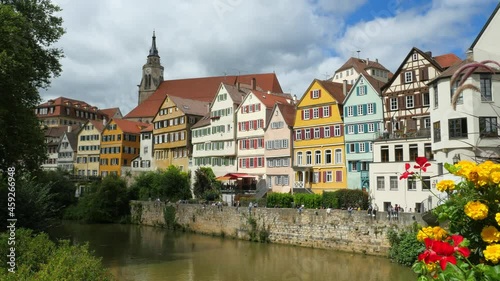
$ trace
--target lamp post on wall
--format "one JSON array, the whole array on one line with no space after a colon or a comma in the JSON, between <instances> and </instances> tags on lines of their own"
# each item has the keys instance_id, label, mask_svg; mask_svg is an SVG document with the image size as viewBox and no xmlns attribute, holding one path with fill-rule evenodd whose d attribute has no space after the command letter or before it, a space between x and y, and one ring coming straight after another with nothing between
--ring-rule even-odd
<instances>
[{"instance_id":1,"label":"lamp post on wall","mask_svg":"<svg viewBox=\"0 0 500 281\"><path fill-rule=\"evenodd\" d=\"M453 164L457 164L461 159L459 154L455 154L452 159L453 160Z\"/></svg>"}]
</instances>

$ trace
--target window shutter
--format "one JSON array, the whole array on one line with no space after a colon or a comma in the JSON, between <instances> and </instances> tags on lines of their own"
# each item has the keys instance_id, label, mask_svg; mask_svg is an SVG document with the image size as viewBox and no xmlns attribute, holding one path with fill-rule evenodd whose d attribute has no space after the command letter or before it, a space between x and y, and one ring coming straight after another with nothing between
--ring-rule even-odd
<instances>
[{"instance_id":1,"label":"window shutter","mask_svg":"<svg viewBox=\"0 0 500 281\"><path fill-rule=\"evenodd\" d=\"M353 108L353 115L356 116L357 116L358 112L357 111L357 106L352 106Z\"/></svg>"},{"instance_id":2,"label":"window shutter","mask_svg":"<svg viewBox=\"0 0 500 281\"><path fill-rule=\"evenodd\" d=\"M320 129L320 138L324 138L324 128L322 127L318 128Z\"/></svg>"},{"instance_id":3,"label":"window shutter","mask_svg":"<svg viewBox=\"0 0 500 281\"><path fill-rule=\"evenodd\" d=\"M323 182L326 182L326 171L323 171Z\"/></svg>"},{"instance_id":4,"label":"window shutter","mask_svg":"<svg viewBox=\"0 0 500 281\"><path fill-rule=\"evenodd\" d=\"M376 103L372 103L373 107L373 114L376 114Z\"/></svg>"},{"instance_id":5,"label":"window shutter","mask_svg":"<svg viewBox=\"0 0 500 281\"><path fill-rule=\"evenodd\" d=\"M257 157L254 157L254 167L258 167L258 166L257 163L258 165L257 161Z\"/></svg>"},{"instance_id":6,"label":"window shutter","mask_svg":"<svg viewBox=\"0 0 500 281\"><path fill-rule=\"evenodd\" d=\"M364 126L364 132L368 132L368 124L366 123L362 125Z\"/></svg>"},{"instance_id":7,"label":"window shutter","mask_svg":"<svg viewBox=\"0 0 500 281\"><path fill-rule=\"evenodd\" d=\"M343 136L344 134L344 125L340 125L340 136Z\"/></svg>"},{"instance_id":8,"label":"window shutter","mask_svg":"<svg viewBox=\"0 0 500 281\"><path fill-rule=\"evenodd\" d=\"M352 126L354 126L354 133L357 134L358 132L358 125L357 124Z\"/></svg>"},{"instance_id":9,"label":"window shutter","mask_svg":"<svg viewBox=\"0 0 500 281\"><path fill-rule=\"evenodd\" d=\"M401 109L405 109L406 107L406 103L405 96L402 96L398 97L398 108Z\"/></svg>"},{"instance_id":10,"label":"window shutter","mask_svg":"<svg viewBox=\"0 0 500 281\"><path fill-rule=\"evenodd\" d=\"M351 172L352 170L352 163L350 160L347 165L348 171Z\"/></svg>"},{"instance_id":11,"label":"window shutter","mask_svg":"<svg viewBox=\"0 0 500 281\"><path fill-rule=\"evenodd\" d=\"M391 110L390 106L391 98L392 97L389 97L383 100L385 101L386 112L390 112Z\"/></svg>"},{"instance_id":12,"label":"window shutter","mask_svg":"<svg viewBox=\"0 0 500 281\"><path fill-rule=\"evenodd\" d=\"M242 168L242 159L239 159L239 167Z\"/></svg>"},{"instance_id":13,"label":"window shutter","mask_svg":"<svg viewBox=\"0 0 500 281\"><path fill-rule=\"evenodd\" d=\"M359 95L359 87L356 87L356 95L360 96Z\"/></svg>"},{"instance_id":14,"label":"window shutter","mask_svg":"<svg viewBox=\"0 0 500 281\"><path fill-rule=\"evenodd\" d=\"M257 130L257 120L254 120L249 122L253 122L253 129L256 130Z\"/></svg>"},{"instance_id":15,"label":"window shutter","mask_svg":"<svg viewBox=\"0 0 500 281\"><path fill-rule=\"evenodd\" d=\"M309 130L311 139L314 139L314 131L311 127Z\"/></svg>"},{"instance_id":16,"label":"window shutter","mask_svg":"<svg viewBox=\"0 0 500 281\"><path fill-rule=\"evenodd\" d=\"M313 119L313 109L311 109L313 108L309 109L309 113L310 119Z\"/></svg>"},{"instance_id":17,"label":"window shutter","mask_svg":"<svg viewBox=\"0 0 500 281\"><path fill-rule=\"evenodd\" d=\"M359 160L357 163L356 161L357 171L360 171L361 166L361 162Z\"/></svg>"},{"instance_id":18,"label":"window shutter","mask_svg":"<svg viewBox=\"0 0 500 281\"><path fill-rule=\"evenodd\" d=\"M359 151L359 144L357 143L355 143L355 152L358 153Z\"/></svg>"},{"instance_id":19,"label":"window shutter","mask_svg":"<svg viewBox=\"0 0 500 281\"><path fill-rule=\"evenodd\" d=\"M405 80L404 73L403 71L400 75L400 83L401 85L405 84Z\"/></svg>"},{"instance_id":20,"label":"window shutter","mask_svg":"<svg viewBox=\"0 0 500 281\"><path fill-rule=\"evenodd\" d=\"M321 183L321 172L318 172L318 183Z\"/></svg>"},{"instance_id":21,"label":"window shutter","mask_svg":"<svg viewBox=\"0 0 500 281\"><path fill-rule=\"evenodd\" d=\"M416 74L415 70L412 70L412 81L415 82L417 81L416 78L415 72Z\"/></svg>"},{"instance_id":22,"label":"window shutter","mask_svg":"<svg viewBox=\"0 0 500 281\"><path fill-rule=\"evenodd\" d=\"M367 94L367 86L366 85L362 87L364 87L364 93Z\"/></svg>"},{"instance_id":23,"label":"window shutter","mask_svg":"<svg viewBox=\"0 0 500 281\"><path fill-rule=\"evenodd\" d=\"M249 129L249 127L250 121L246 121L246 123L245 121L246 125L245 128L246 126L246 131L250 130Z\"/></svg>"},{"instance_id":24,"label":"window shutter","mask_svg":"<svg viewBox=\"0 0 500 281\"><path fill-rule=\"evenodd\" d=\"M332 116L333 114L332 107L330 104L329 109L329 116Z\"/></svg>"},{"instance_id":25,"label":"window shutter","mask_svg":"<svg viewBox=\"0 0 500 281\"><path fill-rule=\"evenodd\" d=\"M313 96L313 91L310 91L310 97L312 100Z\"/></svg>"},{"instance_id":26,"label":"window shutter","mask_svg":"<svg viewBox=\"0 0 500 281\"><path fill-rule=\"evenodd\" d=\"M363 106L363 114L366 115L367 113L367 104L363 104L362 108Z\"/></svg>"},{"instance_id":27,"label":"window shutter","mask_svg":"<svg viewBox=\"0 0 500 281\"><path fill-rule=\"evenodd\" d=\"M246 161L246 168L249 168L249 166L250 160L249 162L250 158L247 158Z\"/></svg>"},{"instance_id":28,"label":"window shutter","mask_svg":"<svg viewBox=\"0 0 500 281\"><path fill-rule=\"evenodd\" d=\"M301 115L301 120L304 120L304 110L301 110L302 114Z\"/></svg>"},{"instance_id":29,"label":"window shutter","mask_svg":"<svg viewBox=\"0 0 500 281\"><path fill-rule=\"evenodd\" d=\"M240 139L239 144L240 151L242 148L242 142ZM240 158L240 160L241 160L241 159Z\"/></svg>"},{"instance_id":30,"label":"window shutter","mask_svg":"<svg viewBox=\"0 0 500 281\"><path fill-rule=\"evenodd\" d=\"M297 133L296 135L297 130L294 130L293 133L293 140L296 141L296 137Z\"/></svg>"},{"instance_id":31,"label":"window shutter","mask_svg":"<svg viewBox=\"0 0 500 281\"><path fill-rule=\"evenodd\" d=\"M260 111L261 109L261 104L259 104L261 103L257 104L257 110Z\"/></svg>"},{"instance_id":32,"label":"window shutter","mask_svg":"<svg viewBox=\"0 0 500 281\"><path fill-rule=\"evenodd\" d=\"M323 116L323 108L321 107L319 107L319 118L322 118Z\"/></svg>"},{"instance_id":33,"label":"window shutter","mask_svg":"<svg viewBox=\"0 0 500 281\"><path fill-rule=\"evenodd\" d=\"M414 95L414 99L415 107L421 107L422 105L422 95L423 94L419 93Z\"/></svg>"},{"instance_id":34,"label":"window shutter","mask_svg":"<svg viewBox=\"0 0 500 281\"><path fill-rule=\"evenodd\" d=\"M264 119L260 119L260 124L261 128L264 128Z\"/></svg>"},{"instance_id":35,"label":"window shutter","mask_svg":"<svg viewBox=\"0 0 500 281\"><path fill-rule=\"evenodd\" d=\"M252 140L254 141L254 149L257 148L257 139Z\"/></svg>"},{"instance_id":36,"label":"window shutter","mask_svg":"<svg viewBox=\"0 0 500 281\"><path fill-rule=\"evenodd\" d=\"M241 131L241 122L238 122L238 130Z\"/></svg>"},{"instance_id":37,"label":"window shutter","mask_svg":"<svg viewBox=\"0 0 500 281\"><path fill-rule=\"evenodd\" d=\"M249 140L247 140L249 139L245 140L246 145L246 149L249 149L250 145L249 144Z\"/></svg>"},{"instance_id":38,"label":"window shutter","mask_svg":"<svg viewBox=\"0 0 500 281\"><path fill-rule=\"evenodd\" d=\"M321 89L319 89L318 92L318 96L320 99L321 95Z\"/></svg>"}]
</instances>

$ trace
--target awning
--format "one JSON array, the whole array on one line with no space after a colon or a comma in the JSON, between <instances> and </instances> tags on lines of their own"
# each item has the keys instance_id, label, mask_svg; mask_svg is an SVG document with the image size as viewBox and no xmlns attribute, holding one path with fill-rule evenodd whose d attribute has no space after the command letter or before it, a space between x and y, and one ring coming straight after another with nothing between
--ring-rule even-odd
<instances>
[{"instance_id":1,"label":"awning","mask_svg":"<svg viewBox=\"0 0 500 281\"><path fill-rule=\"evenodd\" d=\"M231 177L225 176L219 176L221 177L217 177L216 180L220 181L224 181L231 180Z\"/></svg>"},{"instance_id":2,"label":"awning","mask_svg":"<svg viewBox=\"0 0 500 281\"><path fill-rule=\"evenodd\" d=\"M244 173L229 173L223 176L217 177L216 179L220 181L229 180L235 180L241 178L253 178L257 177L255 175L251 175Z\"/></svg>"}]
</instances>

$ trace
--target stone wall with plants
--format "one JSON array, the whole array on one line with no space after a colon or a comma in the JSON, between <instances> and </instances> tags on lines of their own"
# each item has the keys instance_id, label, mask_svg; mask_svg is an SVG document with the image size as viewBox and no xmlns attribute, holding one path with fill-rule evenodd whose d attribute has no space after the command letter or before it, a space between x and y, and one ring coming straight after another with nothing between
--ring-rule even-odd
<instances>
[{"instance_id":1,"label":"stone wall with plants","mask_svg":"<svg viewBox=\"0 0 500 281\"><path fill-rule=\"evenodd\" d=\"M365 254L388 256L390 246L387 234L392 230L397 231L408 228L415 222L426 225L422 220L420 214L408 213L400 213L398 218L387 218L387 213L379 212L376 217L368 216L367 211L354 211L350 214L345 210L333 210L328 214L326 209L305 209L300 212L296 209L284 208L252 208L250 212L248 207L207 206L196 204L167 204L156 202L132 201L131 214L132 222L138 224L173 228L178 227L186 230L204 234L222 236L261 242L267 242L327 249L332 249Z\"/></svg>"}]
</instances>

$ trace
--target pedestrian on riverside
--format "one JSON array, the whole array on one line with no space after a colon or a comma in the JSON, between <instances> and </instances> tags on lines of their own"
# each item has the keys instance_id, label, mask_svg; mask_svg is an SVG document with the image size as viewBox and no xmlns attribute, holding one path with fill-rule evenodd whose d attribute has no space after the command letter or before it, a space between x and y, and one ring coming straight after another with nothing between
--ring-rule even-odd
<instances>
[{"instance_id":1,"label":"pedestrian on riverside","mask_svg":"<svg viewBox=\"0 0 500 281\"><path fill-rule=\"evenodd\" d=\"M372 217L376 217L376 215L379 209L377 204L376 203L373 211Z\"/></svg>"},{"instance_id":2,"label":"pedestrian on riverside","mask_svg":"<svg viewBox=\"0 0 500 281\"><path fill-rule=\"evenodd\" d=\"M249 215L251 215L252 208L253 206L252 202L250 202L248 207Z\"/></svg>"}]
</instances>

